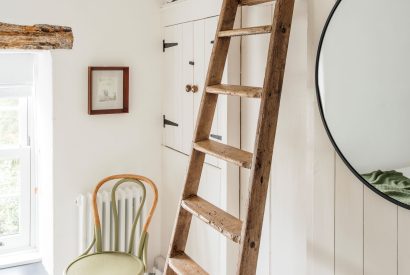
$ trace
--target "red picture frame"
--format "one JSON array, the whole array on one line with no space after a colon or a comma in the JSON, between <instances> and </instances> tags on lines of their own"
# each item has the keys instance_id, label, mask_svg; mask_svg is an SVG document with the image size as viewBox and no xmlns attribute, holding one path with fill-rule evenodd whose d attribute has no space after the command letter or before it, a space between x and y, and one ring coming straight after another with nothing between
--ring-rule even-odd
<instances>
[{"instance_id":1,"label":"red picture frame","mask_svg":"<svg viewBox=\"0 0 410 275\"><path fill-rule=\"evenodd\" d=\"M90 66L88 69L88 114L93 115L127 113L129 112L129 67L100 67ZM122 78L119 73L119 72L121 72ZM100 104L100 106L96 105Z\"/></svg>"}]
</instances>

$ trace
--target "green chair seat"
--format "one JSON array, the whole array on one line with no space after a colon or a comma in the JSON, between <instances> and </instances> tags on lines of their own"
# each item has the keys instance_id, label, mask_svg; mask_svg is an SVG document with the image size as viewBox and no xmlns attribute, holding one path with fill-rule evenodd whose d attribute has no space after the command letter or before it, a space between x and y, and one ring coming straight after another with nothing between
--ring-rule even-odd
<instances>
[{"instance_id":1,"label":"green chair seat","mask_svg":"<svg viewBox=\"0 0 410 275\"><path fill-rule=\"evenodd\" d=\"M135 275L142 275L144 272L144 265L142 261L136 257L127 253L117 252L105 252L101 253L97 253L83 256L77 259L77 260L70 264L66 271L66 275Z\"/></svg>"}]
</instances>

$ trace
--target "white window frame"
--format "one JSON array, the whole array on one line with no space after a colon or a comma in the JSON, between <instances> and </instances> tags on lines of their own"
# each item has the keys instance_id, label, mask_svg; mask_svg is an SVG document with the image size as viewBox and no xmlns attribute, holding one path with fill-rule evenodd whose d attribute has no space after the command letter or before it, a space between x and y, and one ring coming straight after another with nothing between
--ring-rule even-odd
<instances>
[{"instance_id":1,"label":"white window frame","mask_svg":"<svg viewBox=\"0 0 410 275\"><path fill-rule=\"evenodd\" d=\"M34 84L30 85L8 85L7 87L0 85L1 98L20 98L19 111L19 116L20 144L4 147L0 147L0 160L5 160L18 159L20 162L20 181L21 185L20 198L20 208L19 233L14 235L0 237L1 246L0 247L0 255L15 252L27 250L35 248L36 234L36 203L34 189L34 181L35 177L34 170L34 161L33 134L33 109L31 105L34 87Z\"/></svg>"}]
</instances>

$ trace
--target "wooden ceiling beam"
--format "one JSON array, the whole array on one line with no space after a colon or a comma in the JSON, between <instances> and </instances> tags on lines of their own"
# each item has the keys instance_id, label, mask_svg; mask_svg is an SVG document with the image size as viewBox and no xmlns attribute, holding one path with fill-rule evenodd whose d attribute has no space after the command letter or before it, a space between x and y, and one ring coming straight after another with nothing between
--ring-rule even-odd
<instances>
[{"instance_id":1,"label":"wooden ceiling beam","mask_svg":"<svg viewBox=\"0 0 410 275\"><path fill-rule=\"evenodd\" d=\"M70 27L47 25L42 24L30 26L17 25L4 23L0 22L0 49L34 49L39 50L62 49L72 49L74 40L72 30Z\"/></svg>"}]
</instances>

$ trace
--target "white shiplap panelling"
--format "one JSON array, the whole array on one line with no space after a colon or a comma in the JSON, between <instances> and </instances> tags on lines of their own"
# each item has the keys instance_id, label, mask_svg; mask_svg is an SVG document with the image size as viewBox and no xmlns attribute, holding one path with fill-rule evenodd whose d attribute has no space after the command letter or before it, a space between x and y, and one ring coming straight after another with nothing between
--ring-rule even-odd
<instances>
[{"instance_id":1,"label":"white shiplap panelling","mask_svg":"<svg viewBox=\"0 0 410 275\"><path fill-rule=\"evenodd\" d=\"M335 153L333 150L320 121L319 114L315 111L314 140L314 168L313 166L314 176L313 187L312 218L310 234L308 241L308 250L309 274L314 275L326 275L333 274L335 265L334 256L334 234L335 230L334 225L335 217L334 219L335 208L334 202L335 158Z\"/></svg>"},{"instance_id":2,"label":"white shiplap panelling","mask_svg":"<svg viewBox=\"0 0 410 275\"><path fill-rule=\"evenodd\" d=\"M241 72L241 84L244 85L260 87L263 85L264 72L269 42L269 35L259 35L255 36L242 37ZM253 153L260 102L259 99L243 98L241 101L241 148ZM271 24L272 16L272 5L258 5L260 6L242 7L242 26L244 27ZM270 244L270 212L265 210L264 225L262 232L262 240L258 261L257 274L269 274ZM241 199L240 197L241 206L240 210L241 218L244 219L247 195L248 195L250 171L247 169L241 169L240 179L241 183ZM267 200L266 204L270 205L270 196L267 196Z\"/></svg>"},{"instance_id":3,"label":"white shiplap panelling","mask_svg":"<svg viewBox=\"0 0 410 275\"><path fill-rule=\"evenodd\" d=\"M272 167L271 180L270 213L270 247L271 251L270 264L270 274L304 274L307 265L306 258L306 244L307 224L309 209L304 206L310 198L306 195L312 183L312 163L313 149L312 145L313 135L309 126L313 118L313 95L306 92L307 74L307 2L303 0L296 0L286 66L279 117Z\"/></svg>"},{"instance_id":4,"label":"white shiplap panelling","mask_svg":"<svg viewBox=\"0 0 410 275\"><path fill-rule=\"evenodd\" d=\"M398 257L398 275L405 275L410 274L410 259L409 261L410 253L410 215L410 211L406 209L402 208L398 208L398 237L397 235L398 241L398 245L397 249Z\"/></svg>"},{"instance_id":5,"label":"white shiplap panelling","mask_svg":"<svg viewBox=\"0 0 410 275\"><path fill-rule=\"evenodd\" d=\"M306 125L311 125L313 113L313 95L306 92L307 61L306 56L307 48L307 2L303 0L297 0L296 2L286 70L285 75L282 100L272 165L271 181L266 208L258 265L257 274L304 274L306 267L306 224L309 210L304 206L309 198L306 192L310 187L312 176L311 161L313 153L311 129ZM266 63L266 55L269 42L269 35L248 37L242 38L242 85L262 86ZM242 99L241 110L241 147L252 152L259 108L259 101L254 99ZM243 27L271 24L273 13L273 5L267 4L259 6L244 7L242 11L242 23ZM244 170L241 174L241 206L243 211L247 196L249 172Z\"/></svg>"},{"instance_id":6,"label":"white shiplap panelling","mask_svg":"<svg viewBox=\"0 0 410 275\"><path fill-rule=\"evenodd\" d=\"M410 274L410 233L410 211L398 207L382 198L363 185L345 166L339 157L331 158L335 153L326 136L316 108L315 123L315 149L313 198L312 209L313 214L310 228L309 247L307 251L309 265L308 274L345 275L405 275ZM335 1L331 0L309 0L309 59L313 62L322 27L327 16ZM313 64L310 64L311 74L314 75Z\"/></svg>"},{"instance_id":7,"label":"white shiplap panelling","mask_svg":"<svg viewBox=\"0 0 410 275\"><path fill-rule=\"evenodd\" d=\"M363 275L363 191L364 185L350 172L341 159L337 156L335 170L335 227L335 246L334 250L335 260L335 275L342 275L347 274L352 275Z\"/></svg>"},{"instance_id":8,"label":"white shiplap panelling","mask_svg":"<svg viewBox=\"0 0 410 275\"><path fill-rule=\"evenodd\" d=\"M364 241L363 245L364 253L364 264L363 262L364 275L378 275L397 274L397 250L398 246L397 239L397 215L398 207L384 199L366 187L364 190L364 214L363 218L364 228Z\"/></svg>"}]
</instances>

